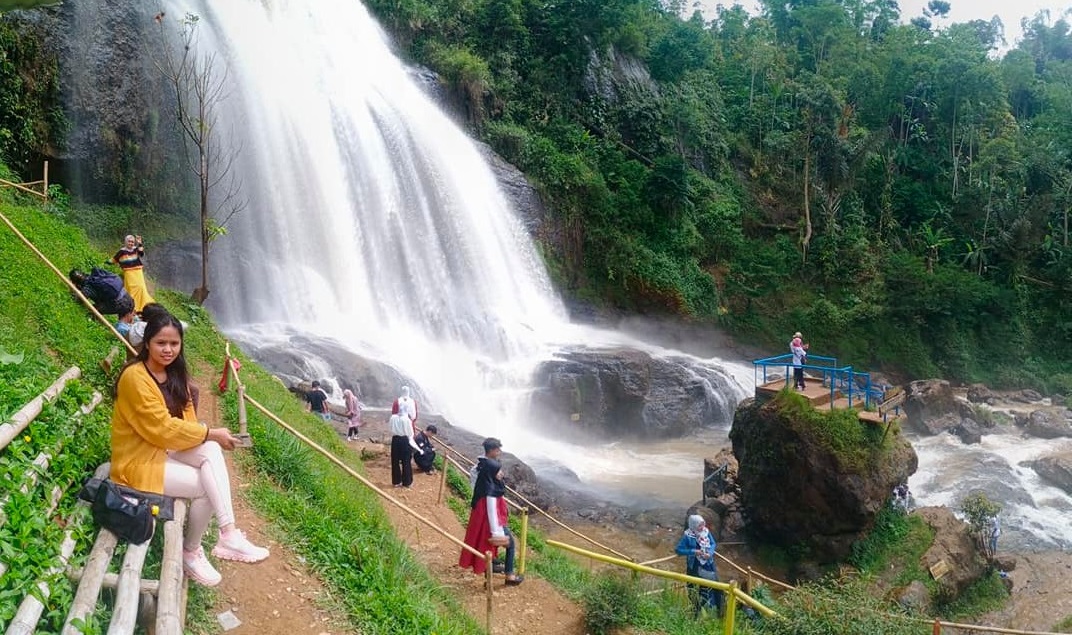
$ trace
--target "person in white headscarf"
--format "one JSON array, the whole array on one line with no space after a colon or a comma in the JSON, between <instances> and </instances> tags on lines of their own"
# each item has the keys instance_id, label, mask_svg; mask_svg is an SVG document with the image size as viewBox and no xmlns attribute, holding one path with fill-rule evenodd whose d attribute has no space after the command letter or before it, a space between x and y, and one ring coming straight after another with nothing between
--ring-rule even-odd
<instances>
[{"instance_id":1,"label":"person in white headscarf","mask_svg":"<svg viewBox=\"0 0 1072 635\"><path fill-rule=\"evenodd\" d=\"M392 408L392 413L396 412L408 418L415 434L418 430L416 423L418 416L418 410L416 401L411 396L411 392L408 386L401 387L401 396L396 399Z\"/></svg>"},{"instance_id":2,"label":"person in white headscarf","mask_svg":"<svg viewBox=\"0 0 1072 635\"><path fill-rule=\"evenodd\" d=\"M400 404L397 400L393 405L389 425L392 436L391 441L391 467L392 485L397 488L402 487L408 488L412 486L413 479L412 466L412 458L415 450L418 455L423 454L423 450L417 445L414 436L413 424L408 414L403 412Z\"/></svg>"},{"instance_id":3,"label":"person in white headscarf","mask_svg":"<svg viewBox=\"0 0 1072 635\"><path fill-rule=\"evenodd\" d=\"M705 520L698 513L688 516L687 522L688 526L675 549L678 555L687 556L686 574L692 576L715 581L719 580L715 563L716 541L707 528ZM722 602L722 593L710 587L688 584L688 593L697 614L702 610L716 609L721 614Z\"/></svg>"}]
</instances>

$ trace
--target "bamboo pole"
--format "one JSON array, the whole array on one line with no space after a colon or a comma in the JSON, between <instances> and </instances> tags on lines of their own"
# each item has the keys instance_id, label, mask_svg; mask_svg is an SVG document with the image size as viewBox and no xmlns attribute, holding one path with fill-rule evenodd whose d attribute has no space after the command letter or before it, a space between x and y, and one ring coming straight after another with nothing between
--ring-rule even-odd
<instances>
[{"instance_id":1,"label":"bamboo pole","mask_svg":"<svg viewBox=\"0 0 1072 635\"><path fill-rule=\"evenodd\" d=\"M142 571L151 539L139 544L129 544L119 573L111 622L106 635L131 635L134 631L137 619L140 593L140 583Z\"/></svg>"},{"instance_id":2,"label":"bamboo pole","mask_svg":"<svg viewBox=\"0 0 1072 635\"><path fill-rule=\"evenodd\" d=\"M176 499L173 521L164 523L164 540L159 585L156 619L156 635L181 635L183 631L183 623L182 619L183 609L180 605L182 598L183 568L182 562L183 530L187 513L186 500Z\"/></svg>"},{"instance_id":3,"label":"bamboo pole","mask_svg":"<svg viewBox=\"0 0 1072 635\"><path fill-rule=\"evenodd\" d=\"M64 388L67 382L81 376L81 370L76 366L68 369L50 386L46 390L26 404L18 411L12 415L10 422L0 425L0 449L4 448L26 428L34 418L42 412L44 405L55 399Z\"/></svg>"},{"instance_id":4,"label":"bamboo pole","mask_svg":"<svg viewBox=\"0 0 1072 635\"><path fill-rule=\"evenodd\" d=\"M159 594L160 581L151 579L142 578L139 583L139 591L142 597L147 594L154 596ZM114 590L117 586L118 582L118 574L114 573L105 573L99 586L102 589ZM67 578L78 585L87 575L85 568L74 568L67 571ZM76 634L80 632L76 629L72 632Z\"/></svg>"},{"instance_id":5,"label":"bamboo pole","mask_svg":"<svg viewBox=\"0 0 1072 635\"><path fill-rule=\"evenodd\" d=\"M738 589L736 580L730 581L730 592L726 594L726 601L725 610L722 623L723 625L723 635L733 635L735 624L737 603L740 592Z\"/></svg>"},{"instance_id":6,"label":"bamboo pole","mask_svg":"<svg viewBox=\"0 0 1072 635\"><path fill-rule=\"evenodd\" d=\"M35 245L24 236L4 214L0 212L0 221L7 225L18 238L53 271L82 302L91 313L123 343L132 355L137 355L137 350L115 328L113 324L105 318L69 279L41 252L37 249Z\"/></svg>"},{"instance_id":7,"label":"bamboo pole","mask_svg":"<svg viewBox=\"0 0 1072 635\"><path fill-rule=\"evenodd\" d=\"M412 509L371 482L318 444L307 437L288 424L247 394L245 398L252 406L333 463L348 474L359 481L382 498L390 502L442 535L458 546L468 551L479 558L483 559L484 555Z\"/></svg>"},{"instance_id":8,"label":"bamboo pole","mask_svg":"<svg viewBox=\"0 0 1072 635\"><path fill-rule=\"evenodd\" d=\"M31 635L35 630L44 608L43 600L47 600L51 594L51 583L44 581L63 571L74 550L77 543L73 535L74 531L74 523L72 523L66 531L60 549L59 559L43 576L44 580L39 581L36 586L37 592L27 595L24 599L6 631L6 635Z\"/></svg>"},{"instance_id":9,"label":"bamboo pole","mask_svg":"<svg viewBox=\"0 0 1072 635\"><path fill-rule=\"evenodd\" d=\"M437 504L442 504L444 501L444 497L447 477L448 467L447 458L445 454L443 457L443 462L437 496Z\"/></svg>"},{"instance_id":10,"label":"bamboo pole","mask_svg":"<svg viewBox=\"0 0 1072 635\"><path fill-rule=\"evenodd\" d=\"M233 378L236 385L239 428L237 436L240 440L239 447L247 448L252 447L252 439L248 432L248 420L245 399L245 387L241 379L235 366L235 361L230 352L230 343L228 340L225 344L225 372L230 374Z\"/></svg>"},{"instance_id":11,"label":"bamboo pole","mask_svg":"<svg viewBox=\"0 0 1072 635\"><path fill-rule=\"evenodd\" d=\"M677 559L677 558L682 557L675 554L655 559L638 563L645 566L649 566Z\"/></svg>"},{"instance_id":12,"label":"bamboo pole","mask_svg":"<svg viewBox=\"0 0 1072 635\"><path fill-rule=\"evenodd\" d=\"M46 160L43 167L43 186L44 198L47 202L48 198L49 178L49 162Z\"/></svg>"},{"instance_id":13,"label":"bamboo pole","mask_svg":"<svg viewBox=\"0 0 1072 635\"><path fill-rule=\"evenodd\" d=\"M760 572L755 571L750 565L747 570L747 573L749 577L755 576L767 582L781 587L786 590L794 590L796 587L765 575Z\"/></svg>"},{"instance_id":14,"label":"bamboo pole","mask_svg":"<svg viewBox=\"0 0 1072 635\"><path fill-rule=\"evenodd\" d=\"M485 565L486 610L486 628L488 635L492 635L492 618L493 596L492 581L493 563L492 552L489 551L484 553Z\"/></svg>"},{"instance_id":15,"label":"bamboo pole","mask_svg":"<svg viewBox=\"0 0 1072 635\"><path fill-rule=\"evenodd\" d=\"M545 511L512 488L507 486L507 491L527 505L541 514L553 523L570 533L603 550L614 555L627 560L634 561L629 556L611 548L581 533L566 525ZM467 462L474 463L449 446L443 443L443 446L455 454L463 457ZM517 503L511 503L516 507L521 508Z\"/></svg>"},{"instance_id":16,"label":"bamboo pole","mask_svg":"<svg viewBox=\"0 0 1072 635\"><path fill-rule=\"evenodd\" d=\"M64 625L61 635L79 635L82 631L73 625L74 620L86 620L88 616L94 613L98 597L107 577L111 575L113 578L112 589L117 585L118 575L106 574L118 542L116 536L109 530L101 529L83 569L78 572L69 572L68 576L78 580L78 586Z\"/></svg>"},{"instance_id":17,"label":"bamboo pole","mask_svg":"<svg viewBox=\"0 0 1072 635\"><path fill-rule=\"evenodd\" d=\"M119 346L113 346L100 364L106 374L110 374L114 363L115 358L119 353Z\"/></svg>"},{"instance_id":18,"label":"bamboo pole","mask_svg":"<svg viewBox=\"0 0 1072 635\"><path fill-rule=\"evenodd\" d=\"M653 568L633 562L594 552L554 540L547 540L547 544L593 560L615 565L657 577L701 586L705 586L736 595L738 600L748 605L766 617L776 616L775 612L753 598L741 592L735 585Z\"/></svg>"},{"instance_id":19,"label":"bamboo pole","mask_svg":"<svg viewBox=\"0 0 1072 635\"><path fill-rule=\"evenodd\" d=\"M521 524L520 549L519 560L519 575L523 575L525 570L527 551L527 539L528 527L529 511L527 507L522 509Z\"/></svg>"},{"instance_id":20,"label":"bamboo pole","mask_svg":"<svg viewBox=\"0 0 1072 635\"><path fill-rule=\"evenodd\" d=\"M47 201L47 195L27 187L21 184L10 181L4 179L0 179L0 185L11 187L15 188L26 193L28 193L41 198Z\"/></svg>"}]
</instances>

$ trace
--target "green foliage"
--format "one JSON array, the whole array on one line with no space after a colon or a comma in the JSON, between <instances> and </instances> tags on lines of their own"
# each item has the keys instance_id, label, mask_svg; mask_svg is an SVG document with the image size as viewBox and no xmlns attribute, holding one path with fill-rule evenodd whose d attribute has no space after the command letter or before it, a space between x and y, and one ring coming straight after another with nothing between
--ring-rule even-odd
<instances>
[{"instance_id":1,"label":"green foliage","mask_svg":"<svg viewBox=\"0 0 1072 635\"><path fill-rule=\"evenodd\" d=\"M893 582L896 586L905 585L914 580L922 581L933 589L934 584L930 574L920 565L922 557L932 544L935 532L918 516L906 515L889 503L877 516L874 526L866 538L853 545L849 563L861 570L864 574L881 575L893 569L900 572Z\"/></svg>"},{"instance_id":2,"label":"green foliage","mask_svg":"<svg viewBox=\"0 0 1072 635\"><path fill-rule=\"evenodd\" d=\"M892 609L875 596L862 580L850 580L844 582L821 585L805 585L780 596L776 610L783 619L770 619L761 621L754 628L754 632L761 635L855 635L863 633L881 633L885 635L917 635L920 626L912 620L888 614Z\"/></svg>"},{"instance_id":3,"label":"green foliage","mask_svg":"<svg viewBox=\"0 0 1072 635\"><path fill-rule=\"evenodd\" d=\"M845 470L864 471L886 447L883 438L884 427L860 423L855 410L847 409L827 411L821 411L811 406L806 397L789 390L783 390L775 399L781 416L795 428L798 433L815 441L827 449ZM890 438L896 437L895 433L891 431Z\"/></svg>"},{"instance_id":4,"label":"green foliage","mask_svg":"<svg viewBox=\"0 0 1072 635\"><path fill-rule=\"evenodd\" d=\"M601 576L594 585L590 586L584 596L585 616L585 629L594 635L605 635L634 622L639 615L638 598L638 590L634 581L622 575Z\"/></svg>"},{"instance_id":5,"label":"green foliage","mask_svg":"<svg viewBox=\"0 0 1072 635\"><path fill-rule=\"evenodd\" d=\"M962 621L970 620L984 614L1001 609L1010 595L998 571L994 570L976 581L966 589L953 601L936 605L937 612L947 620Z\"/></svg>"},{"instance_id":6,"label":"green foliage","mask_svg":"<svg viewBox=\"0 0 1072 635\"><path fill-rule=\"evenodd\" d=\"M988 558L992 558L994 554L990 547L989 539L992 525L1002 509L1001 504L990 500L984 492L976 491L971 493L962 500L960 508L969 526L969 530L975 538L978 545Z\"/></svg>"},{"instance_id":7,"label":"green foliage","mask_svg":"<svg viewBox=\"0 0 1072 635\"><path fill-rule=\"evenodd\" d=\"M1059 633L1072 633L1072 615L1069 615L1053 626L1050 630Z\"/></svg>"},{"instance_id":8,"label":"green foliage","mask_svg":"<svg viewBox=\"0 0 1072 635\"><path fill-rule=\"evenodd\" d=\"M33 156L43 153L48 147L61 145L67 126L60 102L59 67L56 53L43 47L44 36L37 26L8 14L0 16L0 158L20 172L28 171ZM33 165L35 173L40 166Z\"/></svg>"}]
</instances>

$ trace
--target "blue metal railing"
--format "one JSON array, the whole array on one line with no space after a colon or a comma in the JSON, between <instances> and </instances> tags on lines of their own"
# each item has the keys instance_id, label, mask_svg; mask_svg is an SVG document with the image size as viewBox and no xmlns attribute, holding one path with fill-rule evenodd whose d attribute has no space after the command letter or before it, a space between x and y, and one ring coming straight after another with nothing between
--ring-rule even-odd
<instances>
[{"instance_id":1,"label":"blue metal railing","mask_svg":"<svg viewBox=\"0 0 1072 635\"><path fill-rule=\"evenodd\" d=\"M882 401L888 386L872 385L870 373L854 371L852 366L838 367L837 358L808 354L802 368L816 372L821 375L822 385L829 388L831 404L840 396L847 397L850 408L859 407L858 402L862 401L862 408L868 409ZM792 353L777 356L753 360L755 386L768 384L768 368L782 368L786 388L788 388L794 366Z\"/></svg>"}]
</instances>

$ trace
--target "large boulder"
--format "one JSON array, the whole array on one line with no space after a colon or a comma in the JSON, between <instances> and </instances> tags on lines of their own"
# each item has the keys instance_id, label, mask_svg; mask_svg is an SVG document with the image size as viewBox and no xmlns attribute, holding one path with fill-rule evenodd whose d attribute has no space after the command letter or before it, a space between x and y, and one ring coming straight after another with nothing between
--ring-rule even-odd
<instances>
[{"instance_id":1,"label":"large boulder","mask_svg":"<svg viewBox=\"0 0 1072 635\"><path fill-rule=\"evenodd\" d=\"M738 409L730 434L734 453L739 463L738 484L749 531L762 540L787 547L804 545L819 562L837 562L849 555L852 545L872 528L876 516L886 503L893 489L917 469L918 459L909 442L895 430L883 441L872 435L859 435L855 426L864 426L854 416L844 411L829 415L817 412L800 396L783 394L762 404L749 400Z\"/></svg>"},{"instance_id":2,"label":"large boulder","mask_svg":"<svg viewBox=\"0 0 1072 635\"><path fill-rule=\"evenodd\" d=\"M534 391L530 402L547 432L578 438L623 438L657 439L679 437L704 427L723 425L729 422L740 390L729 374L715 366L706 366L684 357L657 357L642 351L626 349L577 349L562 353L559 358L543 363L534 374Z\"/></svg>"},{"instance_id":3,"label":"large boulder","mask_svg":"<svg viewBox=\"0 0 1072 635\"><path fill-rule=\"evenodd\" d=\"M946 599L956 598L973 583L981 578L987 572L987 562L980 553L976 543L971 536L968 525L955 517L947 507L924 507L914 511L935 531L935 537L931 546L923 556L921 564L929 570L944 561L945 566L939 566L937 571L946 570L936 581L939 587L939 596Z\"/></svg>"},{"instance_id":4,"label":"large boulder","mask_svg":"<svg viewBox=\"0 0 1072 635\"><path fill-rule=\"evenodd\" d=\"M1072 452L1058 452L1027 463L1043 480L1063 490L1072 495Z\"/></svg>"},{"instance_id":5,"label":"large boulder","mask_svg":"<svg viewBox=\"0 0 1072 635\"><path fill-rule=\"evenodd\" d=\"M1060 409L1036 410L1030 413L1023 425L1027 434L1039 438L1050 439L1064 437L1072 437L1072 412L1065 408Z\"/></svg>"},{"instance_id":6,"label":"large boulder","mask_svg":"<svg viewBox=\"0 0 1072 635\"><path fill-rule=\"evenodd\" d=\"M992 406L996 402L996 398L992 391L984 384L973 384L968 387L967 398L971 403L984 403Z\"/></svg>"},{"instance_id":7,"label":"large boulder","mask_svg":"<svg viewBox=\"0 0 1072 635\"><path fill-rule=\"evenodd\" d=\"M960 413L960 408L949 382L945 380L935 379L912 381L906 389L906 398L903 406L907 419L908 425L922 433L937 434L959 424L959 419L935 432L929 424L947 415Z\"/></svg>"}]
</instances>

